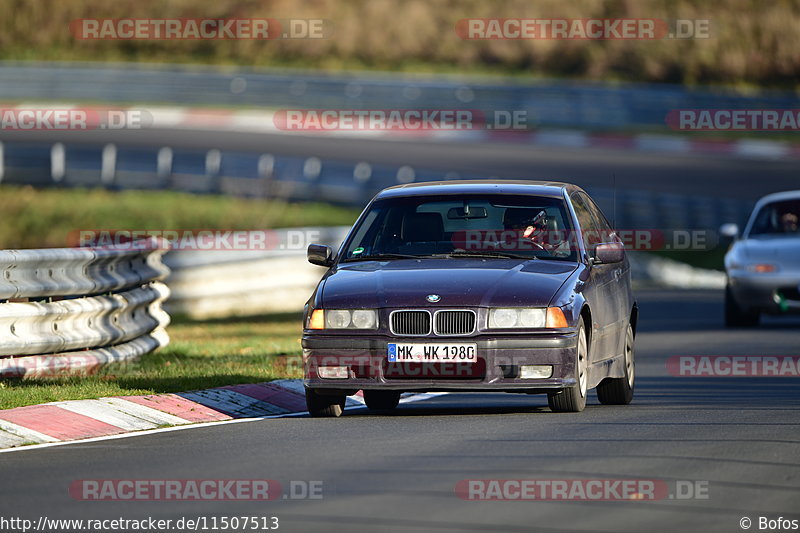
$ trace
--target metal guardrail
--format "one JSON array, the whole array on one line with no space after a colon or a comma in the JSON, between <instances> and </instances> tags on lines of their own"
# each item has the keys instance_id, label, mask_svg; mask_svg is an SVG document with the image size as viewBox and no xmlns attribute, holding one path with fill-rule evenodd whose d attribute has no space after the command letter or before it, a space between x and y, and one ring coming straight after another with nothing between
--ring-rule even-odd
<instances>
[{"instance_id":1,"label":"metal guardrail","mask_svg":"<svg viewBox=\"0 0 800 533\"><path fill-rule=\"evenodd\" d=\"M148 239L119 247L89 249L2 250L0 257L0 377L16 377L81 372L96 368L104 363L137 357L169 342L164 329L169 322L169 317L160 306L170 293L167 286L159 282L169 274L169 269L160 261L165 249L159 239Z\"/></svg>"},{"instance_id":2,"label":"metal guardrail","mask_svg":"<svg viewBox=\"0 0 800 533\"><path fill-rule=\"evenodd\" d=\"M159 282L151 282L142 287L106 296L97 296L51 302L17 302L0 305L0 323L10 323L9 330L0 340L0 356L15 355L34 355L112 345L134 339L168 323L168 319L160 308L160 304L169 294L167 286Z\"/></svg>"},{"instance_id":3,"label":"metal guardrail","mask_svg":"<svg viewBox=\"0 0 800 533\"><path fill-rule=\"evenodd\" d=\"M0 250L0 267L3 273L0 279L0 299L33 298L98 294L133 286L147 281L166 278L168 271L159 258L164 251L159 249L157 242L141 241L141 249L119 248L95 248L14 250Z\"/></svg>"},{"instance_id":4,"label":"metal guardrail","mask_svg":"<svg viewBox=\"0 0 800 533\"><path fill-rule=\"evenodd\" d=\"M31 378L81 374L94 372L96 369L112 363L122 363L134 360L143 355L168 344L169 340L166 332L162 327L147 334L136 338L131 341L108 347L57 354L36 355L14 358L0 358L0 377L6 378L17 377Z\"/></svg>"},{"instance_id":5,"label":"metal guardrail","mask_svg":"<svg viewBox=\"0 0 800 533\"><path fill-rule=\"evenodd\" d=\"M202 319L276 312L295 312L301 309L326 269L306 262L305 246L301 249L257 251L169 251L163 261L170 267L171 273L166 282L170 287L171 295L166 307L171 314L182 314L195 319ZM275 231L278 242L285 242L288 231L298 232L313 231L319 236L313 242L338 247L345 237L349 227L330 227L326 228L297 228Z\"/></svg>"},{"instance_id":6,"label":"metal guardrail","mask_svg":"<svg viewBox=\"0 0 800 533\"><path fill-rule=\"evenodd\" d=\"M364 161L352 161L233 152L213 149L206 152L173 148L129 148L110 145L93 150L87 145L62 145L57 151L49 144L0 142L4 156L0 156L1 183L70 187L103 187L111 189L169 189L201 194L218 194L299 201L320 201L361 207L380 190L393 185L434 180L468 179L486 176L421 168L408 165L374 165ZM616 225L620 228L716 228L725 222L745 222L754 202L715 197L685 196L626 190L615 192L610 189L586 187L606 213L616 212ZM53 151L64 160L56 166L65 170L61 176L51 173ZM162 156L159 165L159 155L169 151L169 157Z\"/></svg>"}]
</instances>

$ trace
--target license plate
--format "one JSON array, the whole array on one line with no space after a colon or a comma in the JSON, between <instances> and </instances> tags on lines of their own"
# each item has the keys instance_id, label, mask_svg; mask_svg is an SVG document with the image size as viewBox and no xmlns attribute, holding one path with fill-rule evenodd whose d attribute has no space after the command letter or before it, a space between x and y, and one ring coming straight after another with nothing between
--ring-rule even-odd
<instances>
[{"instance_id":1,"label":"license plate","mask_svg":"<svg viewBox=\"0 0 800 533\"><path fill-rule=\"evenodd\" d=\"M424 363L455 362L475 363L477 359L477 345L473 343L454 343L450 344L436 343L388 343L388 362L420 362Z\"/></svg>"}]
</instances>

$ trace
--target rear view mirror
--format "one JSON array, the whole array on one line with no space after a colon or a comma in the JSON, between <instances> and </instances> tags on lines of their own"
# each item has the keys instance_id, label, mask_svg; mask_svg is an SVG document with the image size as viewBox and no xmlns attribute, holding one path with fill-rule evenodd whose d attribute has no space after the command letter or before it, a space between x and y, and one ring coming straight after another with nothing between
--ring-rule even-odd
<instances>
[{"instance_id":1,"label":"rear view mirror","mask_svg":"<svg viewBox=\"0 0 800 533\"><path fill-rule=\"evenodd\" d=\"M472 219L487 218L488 214L486 208L482 207L470 207L468 206L464 208L459 208L455 207L448 210L447 217L449 219Z\"/></svg>"},{"instance_id":2,"label":"rear view mirror","mask_svg":"<svg viewBox=\"0 0 800 533\"><path fill-rule=\"evenodd\" d=\"M734 223L727 223L720 226L719 232L721 236L734 239L738 237L739 231L738 225Z\"/></svg>"},{"instance_id":3,"label":"rear view mirror","mask_svg":"<svg viewBox=\"0 0 800 533\"><path fill-rule=\"evenodd\" d=\"M593 263L598 264L605 264L618 263L623 261L625 256L624 245L619 242L613 242L609 243L603 243L596 246L594 254Z\"/></svg>"},{"instance_id":4,"label":"rear view mirror","mask_svg":"<svg viewBox=\"0 0 800 533\"><path fill-rule=\"evenodd\" d=\"M312 264L326 267L330 267L333 263L333 251L331 247L323 245L314 244L310 244L307 249L307 260Z\"/></svg>"}]
</instances>

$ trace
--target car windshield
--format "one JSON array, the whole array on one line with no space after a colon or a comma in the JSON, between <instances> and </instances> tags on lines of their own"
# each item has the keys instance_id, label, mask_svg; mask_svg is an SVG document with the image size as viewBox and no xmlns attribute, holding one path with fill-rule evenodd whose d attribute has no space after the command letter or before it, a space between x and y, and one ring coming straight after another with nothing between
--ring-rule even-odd
<instances>
[{"instance_id":1,"label":"car windshield","mask_svg":"<svg viewBox=\"0 0 800 533\"><path fill-rule=\"evenodd\" d=\"M761 235L785 235L789 236L800 237L798 219L800 216L800 198L775 202L764 205L759 211L753 223L749 233L750 236Z\"/></svg>"},{"instance_id":2,"label":"car windshield","mask_svg":"<svg viewBox=\"0 0 800 533\"><path fill-rule=\"evenodd\" d=\"M543 259L575 261L578 255L575 240L568 238L573 234L571 220L563 199L537 196L483 195L466 195L455 197L408 197L392 198L376 201L363 216L345 247L342 260L346 262L377 259L384 260L419 257L470 257Z\"/></svg>"}]
</instances>

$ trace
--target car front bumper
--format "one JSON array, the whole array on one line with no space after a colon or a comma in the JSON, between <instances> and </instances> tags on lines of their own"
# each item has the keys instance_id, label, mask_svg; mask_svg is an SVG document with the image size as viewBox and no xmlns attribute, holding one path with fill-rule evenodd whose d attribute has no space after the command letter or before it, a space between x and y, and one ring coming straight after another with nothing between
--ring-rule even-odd
<instances>
[{"instance_id":1,"label":"car front bumper","mask_svg":"<svg viewBox=\"0 0 800 533\"><path fill-rule=\"evenodd\" d=\"M743 274L729 274L729 286L734 299L741 308L753 309L772 314L800 313L800 272L782 273L758 274L751 273Z\"/></svg>"},{"instance_id":2,"label":"car front bumper","mask_svg":"<svg viewBox=\"0 0 800 533\"><path fill-rule=\"evenodd\" d=\"M575 384L575 349L577 342L577 333L570 333L527 336L520 335L463 337L411 338L380 336L304 335L302 341L305 372L304 385L319 390L346 391L352 393L360 389L376 389L410 391L482 391L539 392L567 387ZM477 361L473 363L456 362L450 363L389 363L388 358L388 343L475 343L477 347ZM523 379L518 376L521 365L552 365L552 375L548 378ZM322 366L348 367L348 377L344 379L320 378L316 370Z\"/></svg>"}]
</instances>

